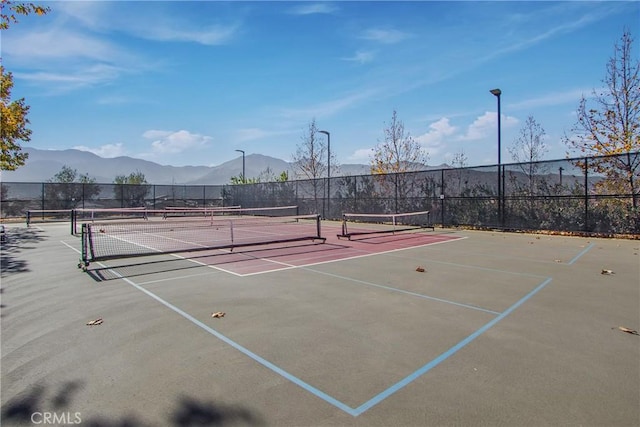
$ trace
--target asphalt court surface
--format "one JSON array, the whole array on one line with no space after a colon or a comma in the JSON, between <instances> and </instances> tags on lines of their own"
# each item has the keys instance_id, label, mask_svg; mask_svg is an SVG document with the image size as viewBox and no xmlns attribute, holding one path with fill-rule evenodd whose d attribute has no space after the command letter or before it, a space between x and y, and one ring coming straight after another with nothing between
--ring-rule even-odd
<instances>
[{"instance_id":1,"label":"asphalt court surface","mask_svg":"<svg viewBox=\"0 0 640 427\"><path fill-rule=\"evenodd\" d=\"M637 425L640 419L637 402L640 398L639 337L619 331L618 325L638 330L640 271L637 241L436 229L413 234L379 235L348 240L335 238L339 223L323 223L324 244L298 243L289 247L253 247L240 250L157 256L92 263L88 274L76 269L79 242L62 224L10 229L10 243L3 248L2 385L3 423L29 425L28 410L80 411L85 421L140 425L271 425ZM100 317L105 321L101 326L87 327L86 320ZM214 311L225 311L225 318L211 318ZM600 274L605 267L615 274Z\"/></svg>"}]
</instances>

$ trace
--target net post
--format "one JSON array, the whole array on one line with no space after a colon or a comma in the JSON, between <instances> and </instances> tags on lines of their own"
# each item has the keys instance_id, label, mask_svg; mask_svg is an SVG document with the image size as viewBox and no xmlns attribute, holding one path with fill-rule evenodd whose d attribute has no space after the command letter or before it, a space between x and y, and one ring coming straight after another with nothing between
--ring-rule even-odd
<instances>
[{"instance_id":1,"label":"net post","mask_svg":"<svg viewBox=\"0 0 640 427\"><path fill-rule=\"evenodd\" d=\"M317 236L319 239L322 238L321 231L321 223L319 214L316 218Z\"/></svg>"},{"instance_id":2,"label":"net post","mask_svg":"<svg viewBox=\"0 0 640 427\"><path fill-rule=\"evenodd\" d=\"M71 235L75 235L76 233L76 225L75 221L76 217L75 213L75 209L71 209L70 215L71 229Z\"/></svg>"},{"instance_id":3,"label":"net post","mask_svg":"<svg viewBox=\"0 0 640 427\"><path fill-rule=\"evenodd\" d=\"M26 224L27 228L30 227L31 217L31 212L32 211L28 210L26 212Z\"/></svg>"},{"instance_id":4,"label":"net post","mask_svg":"<svg viewBox=\"0 0 640 427\"><path fill-rule=\"evenodd\" d=\"M88 245L89 247L89 235L90 231L87 224L83 222L81 230L81 263L78 267L84 267L88 266L89 262L88 252L89 250Z\"/></svg>"},{"instance_id":5,"label":"net post","mask_svg":"<svg viewBox=\"0 0 640 427\"><path fill-rule=\"evenodd\" d=\"M344 213L343 215L342 226L342 235L345 236L347 235L347 217Z\"/></svg>"}]
</instances>

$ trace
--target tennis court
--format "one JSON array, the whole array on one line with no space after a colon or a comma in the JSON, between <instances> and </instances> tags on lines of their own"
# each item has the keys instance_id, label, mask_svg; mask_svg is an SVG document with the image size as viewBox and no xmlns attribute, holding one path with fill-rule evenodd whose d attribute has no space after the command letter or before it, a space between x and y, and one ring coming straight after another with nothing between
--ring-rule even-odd
<instances>
[{"instance_id":1,"label":"tennis court","mask_svg":"<svg viewBox=\"0 0 640 427\"><path fill-rule=\"evenodd\" d=\"M228 246L228 242L191 252L149 243L148 234L174 241L178 220L142 220L138 230L113 231L97 224L93 237L125 241L125 252L134 244L149 250L126 257L93 254L86 272L78 268L84 237L70 236L68 223L9 226L3 250L2 297L2 421L7 425L32 425L34 412L78 417L89 425L408 425L637 425L640 421L640 337L619 328L640 329L640 267L638 241L423 228L418 230L357 234L358 228L379 231L381 225L352 224L346 239L342 222L320 221L320 237L312 226L277 243ZM185 239L200 246L203 231ZM262 234L283 229L255 226ZM163 224L163 232L140 229Z\"/></svg>"}]
</instances>

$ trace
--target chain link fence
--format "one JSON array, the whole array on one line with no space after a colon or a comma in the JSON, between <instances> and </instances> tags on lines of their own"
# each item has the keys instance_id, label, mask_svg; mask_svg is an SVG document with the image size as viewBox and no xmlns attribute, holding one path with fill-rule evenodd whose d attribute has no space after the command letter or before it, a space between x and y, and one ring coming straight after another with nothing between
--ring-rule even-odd
<instances>
[{"instance_id":1,"label":"chain link fence","mask_svg":"<svg viewBox=\"0 0 640 427\"><path fill-rule=\"evenodd\" d=\"M79 208L118 208L141 207L160 209L168 207L206 207L241 206L245 208L298 205L300 214L317 213L328 219L340 219L343 213L397 213L430 210L433 223L446 227L459 226L516 230L540 230L613 234L640 234L640 152L633 152L615 156L591 157L538 162L422 171L397 174L344 176L311 180L229 185L156 185L49 183L2 183L1 214L3 219L24 217L28 210L61 210Z\"/></svg>"}]
</instances>

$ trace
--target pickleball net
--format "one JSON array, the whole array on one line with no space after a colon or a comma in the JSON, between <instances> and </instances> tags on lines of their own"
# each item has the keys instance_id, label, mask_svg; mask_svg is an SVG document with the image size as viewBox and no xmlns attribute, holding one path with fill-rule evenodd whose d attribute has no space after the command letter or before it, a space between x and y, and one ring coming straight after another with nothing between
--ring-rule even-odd
<instances>
[{"instance_id":1,"label":"pickleball net","mask_svg":"<svg viewBox=\"0 0 640 427\"><path fill-rule=\"evenodd\" d=\"M350 240L352 237L369 235L405 232L426 229L434 229L431 220L429 211L419 211L415 212L395 213L344 213L342 219L341 234L336 235L339 238L346 238Z\"/></svg>"},{"instance_id":2,"label":"pickleball net","mask_svg":"<svg viewBox=\"0 0 640 427\"><path fill-rule=\"evenodd\" d=\"M321 232L321 223L320 216L316 214L274 217L206 217L167 221L159 220L119 222L110 221L87 223L82 223L81 238L82 246L80 267L88 267L91 262L114 259L221 249L231 249L241 247L274 244L281 244L307 240L324 242Z\"/></svg>"},{"instance_id":3,"label":"pickleball net","mask_svg":"<svg viewBox=\"0 0 640 427\"><path fill-rule=\"evenodd\" d=\"M277 217L298 215L299 211L298 206L280 206L256 208L243 208L239 206L228 206L224 207L195 207L191 208L177 207L169 207L162 209L132 208L97 208L77 209L71 210L71 234L76 235L80 234L80 224L84 222L129 221L161 219L168 220L181 220L192 219L199 220L206 218L225 216L241 217L245 216L256 217Z\"/></svg>"}]
</instances>

